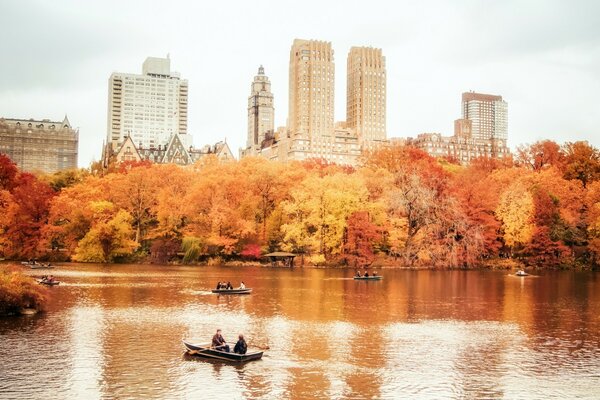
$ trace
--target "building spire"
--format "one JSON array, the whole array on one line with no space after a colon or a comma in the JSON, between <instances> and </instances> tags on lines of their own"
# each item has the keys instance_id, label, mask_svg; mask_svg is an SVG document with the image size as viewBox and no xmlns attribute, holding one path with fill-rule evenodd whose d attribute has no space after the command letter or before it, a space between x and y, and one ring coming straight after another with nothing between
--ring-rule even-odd
<instances>
[{"instance_id":1,"label":"building spire","mask_svg":"<svg viewBox=\"0 0 600 400\"><path fill-rule=\"evenodd\" d=\"M259 69L258 70L258 75L264 75L264 69L263 65L260 65Z\"/></svg>"}]
</instances>

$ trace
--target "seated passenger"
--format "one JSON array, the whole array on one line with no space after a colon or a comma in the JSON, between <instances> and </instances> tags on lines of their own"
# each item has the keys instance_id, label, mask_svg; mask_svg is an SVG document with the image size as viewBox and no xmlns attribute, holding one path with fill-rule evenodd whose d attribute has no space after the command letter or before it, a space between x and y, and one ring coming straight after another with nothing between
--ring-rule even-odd
<instances>
[{"instance_id":1,"label":"seated passenger","mask_svg":"<svg viewBox=\"0 0 600 400\"><path fill-rule=\"evenodd\" d=\"M240 333L238 341L235 346L234 349L234 353L242 354L246 354L247 350L247 344L242 333L241 335Z\"/></svg>"},{"instance_id":2,"label":"seated passenger","mask_svg":"<svg viewBox=\"0 0 600 400\"><path fill-rule=\"evenodd\" d=\"M369 274L367 270L364 275L364 277L369 277Z\"/></svg>"},{"instance_id":3,"label":"seated passenger","mask_svg":"<svg viewBox=\"0 0 600 400\"><path fill-rule=\"evenodd\" d=\"M242 280L239 287L239 289L244 289L246 288L244 283Z\"/></svg>"},{"instance_id":4,"label":"seated passenger","mask_svg":"<svg viewBox=\"0 0 600 400\"><path fill-rule=\"evenodd\" d=\"M228 281L226 287L226 289L230 290L234 288L233 287L230 281Z\"/></svg>"},{"instance_id":5,"label":"seated passenger","mask_svg":"<svg viewBox=\"0 0 600 400\"><path fill-rule=\"evenodd\" d=\"M357 270L355 276L357 277L361 277L361 274L359 270Z\"/></svg>"},{"instance_id":6,"label":"seated passenger","mask_svg":"<svg viewBox=\"0 0 600 400\"><path fill-rule=\"evenodd\" d=\"M222 285L222 283L220 280L217 284L216 289L217 290L221 289Z\"/></svg>"},{"instance_id":7,"label":"seated passenger","mask_svg":"<svg viewBox=\"0 0 600 400\"><path fill-rule=\"evenodd\" d=\"M227 352L230 352L230 348L226 343L226 342L221 333L221 329L217 329L216 334L213 336L212 341L212 347L215 349Z\"/></svg>"}]
</instances>

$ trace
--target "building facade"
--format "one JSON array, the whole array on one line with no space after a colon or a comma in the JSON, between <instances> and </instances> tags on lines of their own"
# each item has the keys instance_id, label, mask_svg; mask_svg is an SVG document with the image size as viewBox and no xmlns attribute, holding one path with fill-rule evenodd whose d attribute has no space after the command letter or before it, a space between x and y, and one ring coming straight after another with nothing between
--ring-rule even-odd
<instances>
[{"instance_id":1,"label":"building facade","mask_svg":"<svg viewBox=\"0 0 600 400\"><path fill-rule=\"evenodd\" d=\"M443 136L438 133L425 133L409 139L407 143L423 150L433 157L445 157L456 160L463 164L469 164L473 159L481 157L496 158L503 158L510 157L510 150L507 145L507 103L503 101L501 96L489 95L471 92L462 94L462 104L463 118L454 121L454 136Z\"/></svg>"},{"instance_id":2,"label":"building facade","mask_svg":"<svg viewBox=\"0 0 600 400\"><path fill-rule=\"evenodd\" d=\"M103 157L103 166L107 169L112 162L118 163L128 161L149 161L153 163L160 164L172 163L182 166L187 166L192 165L203 157L213 155L221 161L231 161L235 159L226 141L221 141L213 145L207 145L198 149L191 146L187 146L180 138L184 135L174 134L166 144L162 145L147 147L135 143L131 137L127 137L122 143L115 148L112 146L105 146Z\"/></svg>"},{"instance_id":3,"label":"building facade","mask_svg":"<svg viewBox=\"0 0 600 400\"><path fill-rule=\"evenodd\" d=\"M148 147L166 145L169 139L175 134L179 134L187 146L192 144L191 138L187 138L188 86L187 80L182 80L178 73L170 72L170 58L160 58L148 57L143 64L142 74L113 73L109 79L107 143L116 148L129 137L139 146Z\"/></svg>"},{"instance_id":4,"label":"building facade","mask_svg":"<svg viewBox=\"0 0 600 400\"><path fill-rule=\"evenodd\" d=\"M307 140L331 135L334 128L334 108L335 76L334 53L330 42L311 40L295 39L290 51L289 76L289 101L288 128L294 136L299 136Z\"/></svg>"},{"instance_id":5,"label":"building facade","mask_svg":"<svg viewBox=\"0 0 600 400\"><path fill-rule=\"evenodd\" d=\"M261 65L258 70L258 74L255 76L251 86L251 93L248 99L248 132L246 149L255 154L260 148L263 142L269 135L274 133L274 99L271 90L271 84L268 77L265 75L263 66Z\"/></svg>"},{"instance_id":6,"label":"building facade","mask_svg":"<svg viewBox=\"0 0 600 400\"><path fill-rule=\"evenodd\" d=\"M494 139L507 140L508 128L508 109L507 104L502 98L502 96L470 92L466 92L462 94L462 118L472 121L472 136L477 139Z\"/></svg>"},{"instance_id":7,"label":"building facade","mask_svg":"<svg viewBox=\"0 0 600 400\"><path fill-rule=\"evenodd\" d=\"M363 147L370 147L370 142L383 142L387 140L386 127L386 71L385 58L382 54L382 50L369 47L352 47L349 52L347 60L347 96L346 117L347 127L355 131Z\"/></svg>"},{"instance_id":8,"label":"building facade","mask_svg":"<svg viewBox=\"0 0 600 400\"><path fill-rule=\"evenodd\" d=\"M290 50L289 79L289 111L286 127L278 128L276 132L265 134L265 138L255 150L251 147L256 143L249 113L249 132L247 148L241 151L241 155L259 155L269 159L282 161L303 160L317 158L344 165L356 165L363 149L373 148L386 143L386 79L385 60L380 49L361 47L352 47L348 57L348 114L347 121L334 123L335 76L334 53L330 42L311 40L295 39Z\"/></svg>"},{"instance_id":9,"label":"building facade","mask_svg":"<svg viewBox=\"0 0 600 400\"><path fill-rule=\"evenodd\" d=\"M0 118L0 153L8 155L15 164L23 171L51 173L67 169L77 168L78 152L78 142L79 134L78 130L72 128L66 115L63 121L52 121L48 119L37 120L31 119L26 120L16 119Z\"/></svg>"}]
</instances>

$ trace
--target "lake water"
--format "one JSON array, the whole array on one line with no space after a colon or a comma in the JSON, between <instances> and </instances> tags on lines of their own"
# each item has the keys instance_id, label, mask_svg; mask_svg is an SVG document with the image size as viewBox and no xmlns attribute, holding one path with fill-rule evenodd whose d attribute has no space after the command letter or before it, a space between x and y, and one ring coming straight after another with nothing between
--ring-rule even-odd
<instances>
[{"instance_id":1,"label":"lake water","mask_svg":"<svg viewBox=\"0 0 600 400\"><path fill-rule=\"evenodd\" d=\"M52 297L46 313L30 316L0 318L0 399L198 398L256 399L485 398L528 399L571 398L600 399L600 274L589 272L547 272L524 278L493 271L430 271L382 270L383 281L354 281L350 270L193 267L130 265L105 266L68 264L52 271L62 283L49 289ZM207 342L219 327L230 343L243 331L249 343L270 348L261 360L239 366L184 356L182 337ZM215 295L210 292L218 280L230 280L236 287L242 279L255 290L250 296ZM26 271L38 275L47 272Z\"/></svg>"}]
</instances>

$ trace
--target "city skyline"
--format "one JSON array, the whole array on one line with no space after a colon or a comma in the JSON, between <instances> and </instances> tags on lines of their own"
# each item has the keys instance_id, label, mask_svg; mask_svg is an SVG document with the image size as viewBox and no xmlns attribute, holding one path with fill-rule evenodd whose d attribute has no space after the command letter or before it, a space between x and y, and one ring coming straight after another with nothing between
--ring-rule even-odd
<instances>
[{"instance_id":1,"label":"city skyline","mask_svg":"<svg viewBox=\"0 0 600 400\"><path fill-rule=\"evenodd\" d=\"M448 4L430 1L417 4L370 3L367 9L357 1L342 7L319 3L320 14L308 19L317 2L297 10L292 21L285 4L267 2L258 7L235 1L226 6L179 3L165 11L156 3L126 3L117 16L112 2L92 4L84 9L77 9L72 2L38 3L25 7L22 2L3 2L0 6L4 29L18 39L0 44L2 54L20 54L0 67L0 117L61 120L67 113L73 126L80 129L79 166L86 167L92 159L99 160L103 141L106 137L106 78L116 71L138 71L140 62L149 56L164 57L170 53L174 68L189 81L189 132L197 146L226 139L234 152L244 147L247 137L247 86L260 64L268 71L275 100L275 127L286 125L289 43L298 36L333 42L337 57L336 74L335 122L345 120L346 69L342 61L352 46L369 46L384 49L387 67L387 137L405 137L433 131L449 136L460 110L455 97L466 91L500 94L510 103L509 145L514 149L516 145L547 138L558 142L587 140L594 146L600 145L598 104L594 95L600 88L600 32L598 21L600 5L590 2L519 2L519 13L515 16L516 4L509 2L485 5L469 2ZM265 14L271 23L257 24L252 22ZM194 22L203 15L212 15L200 24ZM22 20L29 20L26 30Z\"/></svg>"}]
</instances>

